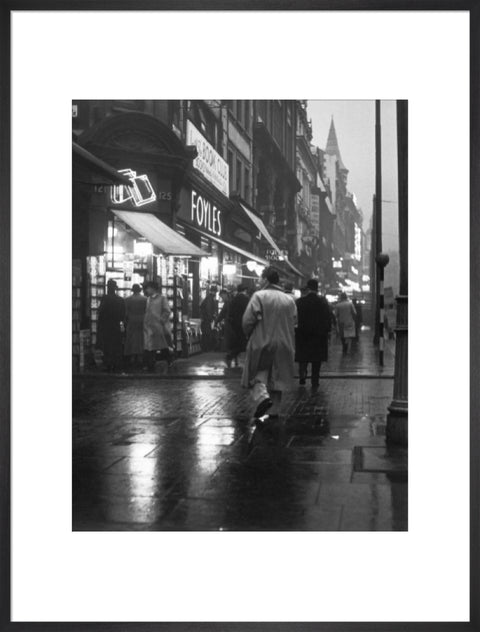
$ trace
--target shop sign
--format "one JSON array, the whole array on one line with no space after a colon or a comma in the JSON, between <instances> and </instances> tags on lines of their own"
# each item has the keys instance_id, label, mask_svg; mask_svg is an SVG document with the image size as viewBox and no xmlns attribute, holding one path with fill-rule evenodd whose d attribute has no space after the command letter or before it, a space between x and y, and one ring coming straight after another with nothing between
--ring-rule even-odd
<instances>
[{"instance_id":1,"label":"shop sign","mask_svg":"<svg viewBox=\"0 0 480 632\"><path fill-rule=\"evenodd\" d=\"M219 237L222 235L222 221L221 210L210 201L192 189L191 200L191 221L200 228Z\"/></svg>"},{"instance_id":2,"label":"shop sign","mask_svg":"<svg viewBox=\"0 0 480 632\"><path fill-rule=\"evenodd\" d=\"M354 245L354 251L355 257L359 262L361 258L361 244L362 232L360 227L355 223Z\"/></svg>"},{"instance_id":3,"label":"shop sign","mask_svg":"<svg viewBox=\"0 0 480 632\"><path fill-rule=\"evenodd\" d=\"M320 228L320 202L319 195L315 194L311 194L311 210L310 217L315 233L318 235Z\"/></svg>"},{"instance_id":4,"label":"shop sign","mask_svg":"<svg viewBox=\"0 0 480 632\"><path fill-rule=\"evenodd\" d=\"M130 169L123 169L118 172L129 178L131 182L131 186L123 185L114 185L111 190L111 202L115 204L123 204L130 201L134 206L139 207L154 202L157 198L156 194L147 175L139 175Z\"/></svg>"},{"instance_id":5,"label":"shop sign","mask_svg":"<svg viewBox=\"0 0 480 632\"><path fill-rule=\"evenodd\" d=\"M195 146L199 155L193 160L193 166L202 173L202 175L226 196L229 197L229 168L227 162L222 158L194 125L187 119L186 138L186 144Z\"/></svg>"},{"instance_id":6,"label":"shop sign","mask_svg":"<svg viewBox=\"0 0 480 632\"><path fill-rule=\"evenodd\" d=\"M278 250L271 248L272 249L267 249L265 252L265 258L270 261L283 261L287 259L288 257L288 251L286 250Z\"/></svg>"}]
</instances>

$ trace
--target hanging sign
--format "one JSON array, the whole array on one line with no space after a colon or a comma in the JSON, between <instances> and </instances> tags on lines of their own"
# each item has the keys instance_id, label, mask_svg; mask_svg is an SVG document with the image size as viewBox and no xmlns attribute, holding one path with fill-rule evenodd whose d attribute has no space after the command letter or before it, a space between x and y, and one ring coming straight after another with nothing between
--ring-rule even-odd
<instances>
[{"instance_id":1,"label":"hanging sign","mask_svg":"<svg viewBox=\"0 0 480 632\"><path fill-rule=\"evenodd\" d=\"M209 181L226 196L229 197L229 168L228 164L216 151L190 120L187 120L186 135L186 144L196 146L198 156L193 160L193 166L200 171L205 178Z\"/></svg>"},{"instance_id":2,"label":"hanging sign","mask_svg":"<svg viewBox=\"0 0 480 632\"><path fill-rule=\"evenodd\" d=\"M122 204L129 201L138 207L148 204L155 201L157 197L147 175L139 175L130 169L124 169L118 171L129 178L131 182L131 186L123 185L114 185L111 189L111 201L115 204Z\"/></svg>"}]
</instances>

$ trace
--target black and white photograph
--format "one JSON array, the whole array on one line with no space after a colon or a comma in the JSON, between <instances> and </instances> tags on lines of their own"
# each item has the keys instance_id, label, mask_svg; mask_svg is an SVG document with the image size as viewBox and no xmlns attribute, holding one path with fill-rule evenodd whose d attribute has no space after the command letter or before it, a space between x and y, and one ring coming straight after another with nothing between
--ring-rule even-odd
<instances>
[{"instance_id":1,"label":"black and white photograph","mask_svg":"<svg viewBox=\"0 0 480 632\"><path fill-rule=\"evenodd\" d=\"M203 0L127 0L55 2L4 0L0 14L0 629L202 632L374 632L477 631L479 626L479 333L479 112L480 6L476 0L429 2L298 0Z\"/></svg>"},{"instance_id":2,"label":"black and white photograph","mask_svg":"<svg viewBox=\"0 0 480 632\"><path fill-rule=\"evenodd\" d=\"M270 100L188 100L72 101L72 193L73 531L408 531L408 179L408 103L404 101Z\"/></svg>"}]
</instances>

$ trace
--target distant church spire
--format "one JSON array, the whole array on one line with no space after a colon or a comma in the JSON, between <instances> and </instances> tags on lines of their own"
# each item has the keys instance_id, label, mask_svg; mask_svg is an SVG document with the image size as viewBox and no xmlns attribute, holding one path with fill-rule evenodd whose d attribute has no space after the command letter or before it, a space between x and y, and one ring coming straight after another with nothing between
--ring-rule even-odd
<instances>
[{"instance_id":1,"label":"distant church spire","mask_svg":"<svg viewBox=\"0 0 480 632\"><path fill-rule=\"evenodd\" d=\"M339 147L334 124L333 115L332 116L331 123L327 141L326 152L329 155L333 155L337 157L339 164L340 169L347 171L348 170L343 163Z\"/></svg>"}]
</instances>

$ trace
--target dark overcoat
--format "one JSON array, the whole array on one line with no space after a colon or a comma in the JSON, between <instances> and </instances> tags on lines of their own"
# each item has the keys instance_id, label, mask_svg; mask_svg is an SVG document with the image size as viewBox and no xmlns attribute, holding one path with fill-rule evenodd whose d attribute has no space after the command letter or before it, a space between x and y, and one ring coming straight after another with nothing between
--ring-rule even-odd
<instances>
[{"instance_id":1,"label":"dark overcoat","mask_svg":"<svg viewBox=\"0 0 480 632\"><path fill-rule=\"evenodd\" d=\"M104 353L107 358L116 358L122 354L122 347L123 343L122 336L121 324L125 319L125 304L122 298L114 294L108 294L102 297L99 308L98 319L97 345Z\"/></svg>"},{"instance_id":2,"label":"dark overcoat","mask_svg":"<svg viewBox=\"0 0 480 632\"><path fill-rule=\"evenodd\" d=\"M125 299L126 327L126 333L124 349L124 355L139 355L143 353L144 347L144 317L146 309L147 298L140 294L133 294Z\"/></svg>"},{"instance_id":3,"label":"dark overcoat","mask_svg":"<svg viewBox=\"0 0 480 632\"><path fill-rule=\"evenodd\" d=\"M246 308L249 302L249 297L243 293L239 293L231 299L226 316L226 334L227 350L236 353L246 351L247 339L243 330L242 321Z\"/></svg>"},{"instance_id":4,"label":"dark overcoat","mask_svg":"<svg viewBox=\"0 0 480 632\"><path fill-rule=\"evenodd\" d=\"M295 339L296 339L296 349L295 360L298 362L323 362L328 360L328 337L331 327L331 312L327 299L312 292L296 301L297 306L298 320Z\"/></svg>"}]
</instances>

